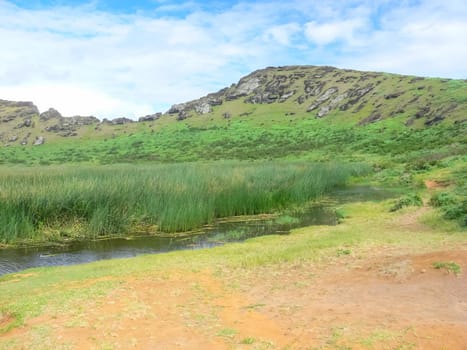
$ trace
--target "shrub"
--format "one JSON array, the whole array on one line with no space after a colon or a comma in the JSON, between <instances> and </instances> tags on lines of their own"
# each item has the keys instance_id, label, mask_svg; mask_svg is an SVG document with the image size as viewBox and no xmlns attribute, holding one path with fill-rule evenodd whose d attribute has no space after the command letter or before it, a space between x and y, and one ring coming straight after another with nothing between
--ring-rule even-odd
<instances>
[{"instance_id":1,"label":"shrub","mask_svg":"<svg viewBox=\"0 0 467 350\"><path fill-rule=\"evenodd\" d=\"M390 209L390 212L393 212L399 210L404 207L413 206L422 206L423 202L421 198L418 194L409 194L397 200L394 204Z\"/></svg>"}]
</instances>

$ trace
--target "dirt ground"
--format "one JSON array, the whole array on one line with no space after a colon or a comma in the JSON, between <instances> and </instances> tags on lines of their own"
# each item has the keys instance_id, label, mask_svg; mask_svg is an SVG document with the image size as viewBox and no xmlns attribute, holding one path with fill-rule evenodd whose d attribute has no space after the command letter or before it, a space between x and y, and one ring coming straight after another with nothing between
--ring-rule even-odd
<instances>
[{"instance_id":1,"label":"dirt ground","mask_svg":"<svg viewBox=\"0 0 467 350\"><path fill-rule=\"evenodd\" d=\"M347 252L318 264L285 265L278 268L266 267L245 271L196 271L188 273L176 270L144 278L124 280L108 294L99 299L91 300L77 309L62 314L44 315L26 322L25 326L2 335L3 340L21 338L20 348L28 349L33 346L39 325L47 325L46 341L42 338L41 348L104 349L467 349L467 273L456 274L445 269L434 269L433 262L454 261L465 271L467 267L467 246L459 249L418 254L401 254L388 248L378 252L367 252L364 259L360 256ZM99 281L87 281L88 286ZM75 285L68 288L79 288L83 286Z\"/></svg>"}]
</instances>

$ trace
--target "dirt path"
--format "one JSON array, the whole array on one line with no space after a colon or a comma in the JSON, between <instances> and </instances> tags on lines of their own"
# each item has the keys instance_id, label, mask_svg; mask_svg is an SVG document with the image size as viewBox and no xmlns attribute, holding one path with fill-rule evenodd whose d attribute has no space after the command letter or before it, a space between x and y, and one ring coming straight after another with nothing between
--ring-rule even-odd
<instances>
[{"instance_id":1,"label":"dirt path","mask_svg":"<svg viewBox=\"0 0 467 350\"><path fill-rule=\"evenodd\" d=\"M126 349L451 349L467 349L467 274L456 275L443 269L434 269L432 263L442 261L454 261L465 270L467 266L467 250L442 251L415 255L401 255L388 249L362 258L345 252L323 264L307 264L250 270L245 274L242 270L226 271L216 275L208 271L189 272L172 271L144 278L125 280L109 294L81 305L60 315L45 315L28 321L23 328L14 330L2 336L3 340L19 340L17 348ZM47 332L40 337L36 331L47 324Z\"/></svg>"}]
</instances>

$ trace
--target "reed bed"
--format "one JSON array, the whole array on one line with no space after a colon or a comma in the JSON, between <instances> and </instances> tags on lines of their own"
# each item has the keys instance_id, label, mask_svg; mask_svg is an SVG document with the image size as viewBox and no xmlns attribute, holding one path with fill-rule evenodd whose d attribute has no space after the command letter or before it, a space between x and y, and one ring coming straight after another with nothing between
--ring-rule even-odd
<instances>
[{"instance_id":1,"label":"reed bed","mask_svg":"<svg viewBox=\"0 0 467 350\"><path fill-rule=\"evenodd\" d=\"M338 187L344 186L350 176L363 174L369 170L367 166L360 164L312 164L305 162L278 162L254 163L230 162L145 165L119 165L78 167L68 166L59 167L9 168L0 169L0 242L7 243L32 240L37 241L72 239L91 239L112 235L124 235L143 229L149 232L162 231L168 233L192 230L221 217L267 213L308 202Z\"/></svg>"}]
</instances>

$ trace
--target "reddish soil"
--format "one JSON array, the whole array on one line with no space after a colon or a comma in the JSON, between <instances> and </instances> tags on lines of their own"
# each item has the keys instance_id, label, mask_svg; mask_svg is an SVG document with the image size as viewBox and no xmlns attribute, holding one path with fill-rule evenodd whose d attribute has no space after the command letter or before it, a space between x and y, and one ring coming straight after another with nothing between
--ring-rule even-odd
<instances>
[{"instance_id":1,"label":"reddish soil","mask_svg":"<svg viewBox=\"0 0 467 350\"><path fill-rule=\"evenodd\" d=\"M1 314L0 312L0 329L6 328L7 327L14 321L14 317L12 315L8 314Z\"/></svg>"},{"instance_id":2,"label":"reddish soil","mask_svg":"<svg viewBox=\"0 0 467 350\"><path fill-rule=\"evenodd\" d=\"M448 187L451 184L448 182L444 181L426 180L424 181L426 189L435 189Z\"/></svg>"},{"instance_id":3,"label":"reddish soil","mask_svg":"<svg viewBox=\"0 0 467 350\"><path fill-rule=\"evenodd\" d=\"M78 349L348 349L467 349L467 274L454 275L451 271L433 269L432 263L442 261L454 261L465 271L467 267L467 246L459 249L418 254L402 254L388 248L364 254L365 258L353 254L337 256L320 263L258 268L254 270L184 272L180 271L158 272L145 278L125 280L108 294L98 299L94 299L75 309L52 315L46 313L38 318L27 321L24 327L11 331L0 338L19 341L18 348L36 348L38 336L33 331L40 325L47 325L49 332L40 348L57 347ZM9 320L1 319L0 324L4 326Z\"/></svg>"}]
</instances>

